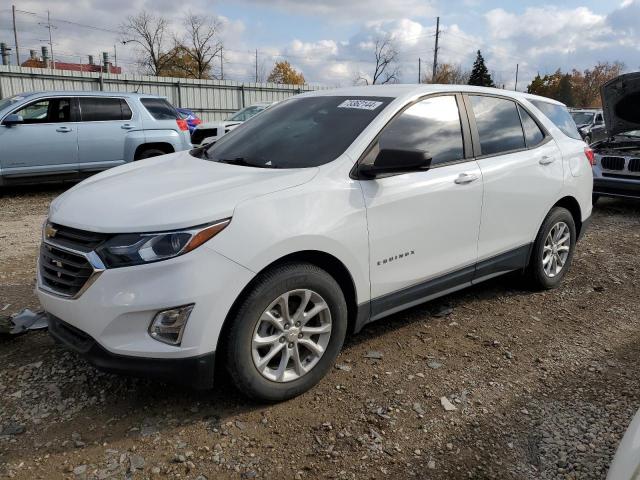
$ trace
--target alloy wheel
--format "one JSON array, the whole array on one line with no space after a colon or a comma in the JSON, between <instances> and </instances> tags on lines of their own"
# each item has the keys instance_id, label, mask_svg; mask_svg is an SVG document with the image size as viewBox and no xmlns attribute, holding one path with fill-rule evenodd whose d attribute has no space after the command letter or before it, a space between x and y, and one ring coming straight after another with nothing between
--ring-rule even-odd
<instances>
[{"instance_id":1,"label":"alloy wheel","mask_svg":"<svg viewBox=\"0 0 640 480\"><path fill-rule=\"evenodd\" d=\"M542 262L543 268L546 275L551 278L557 276L563 269L567 261L570 252L571 240L571 232L567 224L561 221L555 224L550 230L545 240L543 249Z\"/></svg>"},{"instance_id":2,"label":"alloy wheel","mask_svg":"<svg viewBox=\"0 0 640 480\"><path fill-rule=\"evenodd\" d=\"M306 289L299 289L286 292L274 300L261 315L255 327L252 342L252 354L254 365L262 376L274 382L288 382L296 380L311 371L322 357L330 341L332 325L331 315L327 302L316 292Z\"/></svg>"}]
</instances>

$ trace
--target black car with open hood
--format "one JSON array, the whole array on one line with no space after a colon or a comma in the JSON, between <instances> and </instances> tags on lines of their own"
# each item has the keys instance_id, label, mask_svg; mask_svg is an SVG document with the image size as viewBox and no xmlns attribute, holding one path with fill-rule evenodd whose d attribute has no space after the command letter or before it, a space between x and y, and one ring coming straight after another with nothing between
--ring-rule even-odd
<instances>
[{"instance_id":1,"label":"black car with open hood","mask_svg":"<svg viewBox=\"0 0 640 480\"><path fill-rule=\"evenodd\" d=\"M592 144L596 162L593 169L594 181L594 200L600 196L631 197L640 198L640 71L619 76L604 84L601 88L604 118L608 138Z\"/></svg>"}]
</instances>

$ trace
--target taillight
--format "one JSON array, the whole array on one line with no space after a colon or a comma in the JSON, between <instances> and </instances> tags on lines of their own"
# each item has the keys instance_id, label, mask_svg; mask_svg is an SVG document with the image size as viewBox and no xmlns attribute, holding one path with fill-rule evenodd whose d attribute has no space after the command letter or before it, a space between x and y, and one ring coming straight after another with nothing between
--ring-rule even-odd
<instances>
[{"instance_id":1,"label":"taillight","mask_svg":"<svg viewBox=\"0 0 640 480\"><path fill-rule=\"evenodd\" d=\"M194 125L198 125L202 123L200 119L198 118L194 118L192 121L192 122Z\"/></svg>"},{"instance_id":2,"label":"taillight","mask_svg":"<svg viewBox=\"0 0 640 480\"><path fill-rule=\"evenodd\" d=\"M585 147L584 151L585 155L589 162L592 167L596 164L594 151L589 147Z\"/></svg>"},{"instance_id":3,"label":"taillight","mask_svg":"<svg viewBox=\"0 0 640 480\"><path fill-rule=\"evenodd\" d=\"M176 119L176 122L180 130L185 131L189 130L188 129L188 125L186 120L182 119Z\"/></svg>"}]
</instances>

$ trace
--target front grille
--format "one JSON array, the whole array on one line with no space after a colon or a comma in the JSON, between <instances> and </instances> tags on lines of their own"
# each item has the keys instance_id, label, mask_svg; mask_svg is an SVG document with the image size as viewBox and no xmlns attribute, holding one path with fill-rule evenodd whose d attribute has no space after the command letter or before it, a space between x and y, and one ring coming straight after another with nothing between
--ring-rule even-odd
<instances>
[{"instance_id":1,"label":"front grille","mask_svg":"<svg viewBox=\"0 0 640 480\"><path fill-rule=\"evenodd\" d=\"M55 231L53 238L57 244L81 251L90 251L94 249L110 236L108 234L91 232L86 231L60 225L56 224L51 224L51 225Z\"/></svg>"},{"instance_id":2,"label":"front grille","mask_svg":"<svg viewBox=\"0 0 640 480\"><path fill-rule=\"evenodd\" d=\"M75 297L94 273L94 269L83 253L89 253L109 237L108 234L90 232L55 224L49 224L45 230L48 234L47 241L43 243L40 249L39 266L40 279L44 287L56 293L66 296ZM78 252L77 254L68 250L68 249Z\"/></svg>"},{"instance_id":3,"label":"front grille","mask_svg":"<svg viewBox=\"0 0 640 480\"><path fill-rule=\"evenodd\" d=\"M206 129L202 129L196 128L192 135L191 140L192 144L197 145L201 143L205 138L209 137L213 137L217 136L217 128Z\"/></svg>"},{"instance_id":4,"label":"front grille","mask_svg":"<svg viewBox=\"0 0 640 480\"><path fill-rule=\"evenodd\" d=\"M39 263L41 280L44 285L50 289L65 296L75 296L81 289L89 278L93 273L93 269L91 265L85 257L81 255L71 253L46 243L41 246Z\"/></svg>"},{"instance_id":5,"label":"front grille","mask_svg":"<svg viewBox=\"0 0 640 480\"><path fill-rule=\"evenodd\" d=\"M603 168L609 170L623 170L625 166L625 161L624 157L606 156L602 157L600 162Z\"/></svg>"},{"instance_id":6,"label":"front grille","mask_svg":"<svg viewBox=\"0 0 640 480\"><path fill-rule=\"evenodd\" d=\"M640 172L640 158L633 158L629 160L628 166L628 170L631 172Z\"/></svg>"}]
</instances>

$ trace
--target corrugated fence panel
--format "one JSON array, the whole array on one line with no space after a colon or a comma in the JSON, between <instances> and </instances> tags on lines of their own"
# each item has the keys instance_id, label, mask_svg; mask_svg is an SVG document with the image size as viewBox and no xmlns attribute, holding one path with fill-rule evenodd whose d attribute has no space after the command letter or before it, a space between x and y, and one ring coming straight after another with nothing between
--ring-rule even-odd
<instances>
[{"instance_id":1,"label":"corrugated fence panel","mask_svg":"<svg viewBox=\"0 0 640 480\"><path fill-rule=\"evenodd\" d=\"M12 66L0 66L0 99L12 96L23 92L64 90L124 92L134 92L165 96L175 106L193 109L205 121L224 119L237 110L257 102L272 102L279 101L302 92L325 88L321 86L311 85L288 85L248 83L229 81L187 79L168 77L157 77L129 74L118 75L31 68Z\"/></svg>"}]
</instances>

